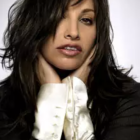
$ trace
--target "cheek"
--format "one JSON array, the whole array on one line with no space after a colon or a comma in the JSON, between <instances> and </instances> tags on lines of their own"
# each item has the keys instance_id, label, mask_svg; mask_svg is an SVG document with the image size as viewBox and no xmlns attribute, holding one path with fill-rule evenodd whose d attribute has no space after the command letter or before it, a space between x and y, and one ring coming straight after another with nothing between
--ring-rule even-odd
<instances>
[{"instance_id":1,"label":"cheek","mask_svg":"<svg viewBox=\"0 0 140 140\"><path fill-rule=\"evenodd\" d=\"M90 33L90 32L86 34L88 35L83 37L83 42L82 40L83 44L84 47L86 53L87 51L89 54L89 52L92 48L95 42L96 38L96 33L92 33L94 32Z\"/></svg>"},{"instance_id":2,"label":"cheek","mask_svg":"<svg viewBox=\"0 0 140 140\"><path fill-rule=\"evenodd\" d=\"M82 30L81 34L82 32L81 37L83 41L81 41L85 44L83 45L87 47L93 46L92 45L94 42L96 38L96 26L91 27L81 28L81 32Z\"/></svg>"},{"instance_id":3,"label":"cheek","mask_svg":"<svg viewBox=\"0 0 140 140\"><path fill-rule=\"evenodd\" d=\"M53 37L49 37L51 38L47 39L43 47L42 48L42 52L45 56L46 54L46 53L51 51L51 47L52 49L54 44L53 41Z\"/></svg>"},{"instance_id":4,"label":"cheek","mask_svg":"<svg viewBox=\"0 0 140 140\"><path fill-rule=\"evenodd\" d=\"M85 32L87 33L83 35L83 39L82 43L84 47L84 53L85 51L83 58L84 61L89 55L91 51L94 46L92 45L95 43L96 37L96 32L94 32L88 31L90 32Z\"/></svg>"},{"instance_id":5,"label":"cheek","mask_svg":"<svg viewBox=\"0 0 140 140\"><path fill-rule=\"evenodd\" d=\"M51 45L45 45L42 49L42 54L45 59L49 62L54 56L54 49L51 48ZM57 57L56 54L55 57Z\"/></svg>"},{"instance_id":6,"label":"cheek","mask_svg":"<svg viewBox=\"0 0 140 140\"><path fill-rule=\"evenodd\" d=\"M51 48L53 44L51 43L51 39L49 39L44 45L41 50L43 52L41 52L43 56L45 59L46 60L49 62L49 59L51 59L51 55L53 52L52 53L53 50Z\"/></svg>"},{"instance_id":7,"label":"cheek","mask_svg":"<svg viewBox=\"0 0 140 140\"><path fill-rule=\"evenodd\" d=\"M92 44L94 43L96 36L96 31L95 33L94 29L93 29L86 28L82 29L81 39L80 43L84 46L83 47L84 52L80 55L72 59L72 58L70 59L69 57L69 59L65 57L62 54L58 53L54 46L56 46L56 45L58 41L57 37L61 43L61 38L58 38L60 37L59 35L61 34L60 31L58 35L58 31L55 37L55 39L54 43L51 37L47 42L42 48L42 54L46 60L47 61L58 68L68 70L72 70L77 68L81 66L86 59L89 54L91 50ZM63 43L63 38L62 41Z\"/></svg>"}]
</instances>

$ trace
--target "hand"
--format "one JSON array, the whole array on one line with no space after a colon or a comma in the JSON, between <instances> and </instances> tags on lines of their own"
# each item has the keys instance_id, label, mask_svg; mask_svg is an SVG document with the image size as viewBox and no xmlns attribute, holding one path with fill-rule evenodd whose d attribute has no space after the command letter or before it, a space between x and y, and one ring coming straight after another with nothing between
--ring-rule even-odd
<instances>
[{"instance_id":1,"label":"hand","mask_svg":"<svg viewBox=\"0 0 140 140\"><path fill-rule=\"evenodd\" d=\"M91 67L89 65L92 61L94 59L94 55L92 58L92 56L94 53L96 46L91 50L91 52L83 64L77 69L72 73L68 76L74 77L72 76L74 76L81 79L86 85L87 83L87 82L90 70L91 70ZM65 78L62 80L63 83Z\"/></svg>"},{"instance_id":2,"label":"hand","mask_svg":"<svg viewBox=\"0 0 140 140\"><path fill-rule=\"evenodd\" d=\"M38 79L41 85L48 83L61 83L61 80L58 74L57 73L50 64L46 61L42 55L43 54L39 54L38 57L38 61L36 65L36 71Z\"/></svg>"}]
</instances>

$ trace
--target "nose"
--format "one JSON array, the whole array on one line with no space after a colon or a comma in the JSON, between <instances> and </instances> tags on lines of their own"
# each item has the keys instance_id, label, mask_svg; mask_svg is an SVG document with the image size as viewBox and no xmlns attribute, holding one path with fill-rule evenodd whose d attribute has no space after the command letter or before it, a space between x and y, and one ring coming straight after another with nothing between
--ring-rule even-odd
<instances>
[{"instance_id":1,"label":"nose","mask_svg":"<svg viewBox=\"0 0 140 140\"><path fill-rule=\"evenodd\" d=\"M69 22L67 25L66 31L65 34L65 38L68 39L75 40L79 40L80 39L78 26L76 22L72 21L73 22Z\"/></svg>"}]
</instances>

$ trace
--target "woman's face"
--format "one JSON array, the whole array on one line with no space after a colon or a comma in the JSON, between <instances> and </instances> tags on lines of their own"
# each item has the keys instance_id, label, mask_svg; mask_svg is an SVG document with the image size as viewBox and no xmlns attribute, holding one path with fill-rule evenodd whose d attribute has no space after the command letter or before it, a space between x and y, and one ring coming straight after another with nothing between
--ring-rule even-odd
<instances>
[{"instance_id":1,"label":"woman's face","mask_svg":"<svg viewBox=\"0 0 140 140\"><path fill-rule=\"evenodd\" d=\"M42 50L42 54L46 60L48 62L54 66L60 69L65 70L73 70L78 68L81 66L88 56L93 46L96 36L96 25L95 18L94 5L93 0L83 0L82 2L74 6L70 6L68 10L67 10L65 14L65 18L61 20L56 30L55 38L51 37L47 40L46 44L43 46ZM82 51L79 53L75 55L69 55L61 52L59 48L57 47L65 45L67 44L72 45L76 45L81 46ZM72 0L71 1L70 5L71 5L77 1L73 0Z\"/></svg>"}]
</instances>

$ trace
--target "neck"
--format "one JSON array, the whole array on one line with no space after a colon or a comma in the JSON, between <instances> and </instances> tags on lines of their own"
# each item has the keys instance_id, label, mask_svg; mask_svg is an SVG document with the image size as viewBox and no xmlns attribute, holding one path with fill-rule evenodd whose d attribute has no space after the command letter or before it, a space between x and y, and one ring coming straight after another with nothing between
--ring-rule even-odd
<instances>
[{"instance_id":1,"label":"neck","mask_svg":"<svg viewBox=\"0 0 140 140\"><path fill-rule=\"evenodd\" d=\"M70 75L74 70L63 70L53 66L53 67L59 76L60 76L61 80Z\"/></svg>"}]
</instances>

